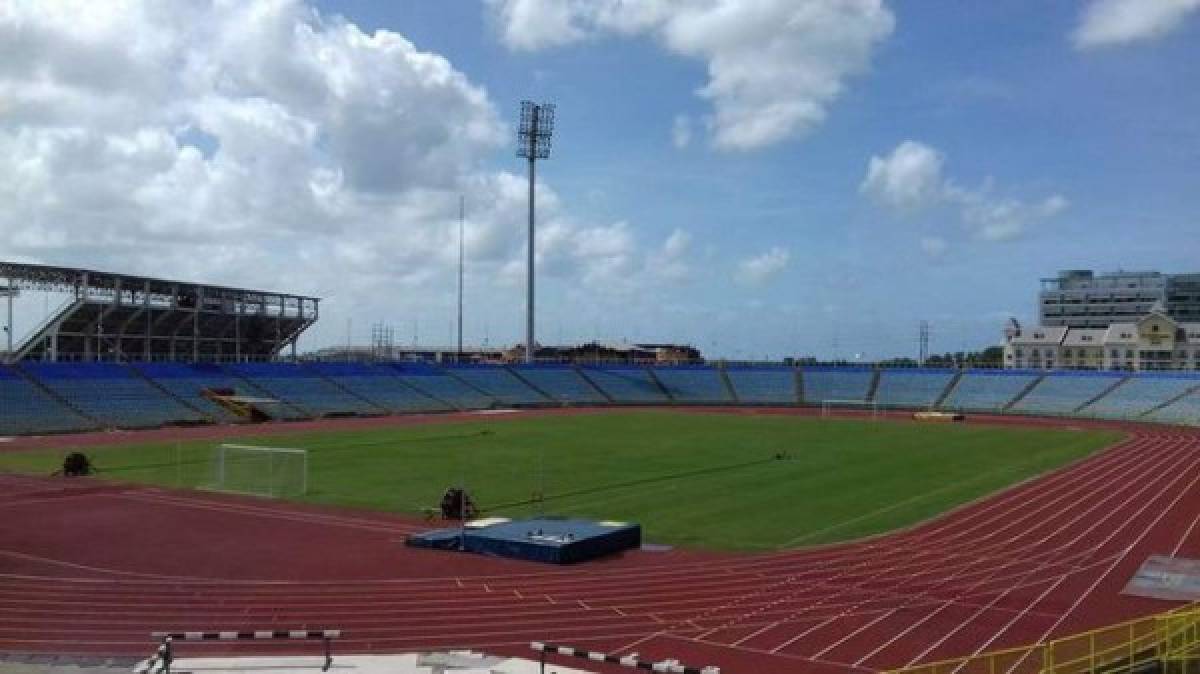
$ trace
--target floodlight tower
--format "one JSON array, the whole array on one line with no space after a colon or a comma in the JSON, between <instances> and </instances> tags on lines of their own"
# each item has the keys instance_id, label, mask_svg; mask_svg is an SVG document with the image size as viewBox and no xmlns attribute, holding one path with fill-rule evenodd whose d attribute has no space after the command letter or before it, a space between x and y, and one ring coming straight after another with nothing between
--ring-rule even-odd
<instances>
[{"instance_id":1,"label":"floodlight tower","mask_svg":"<svg viewBox=\"0 0 1200 674\"><path fill-rule=\"evenodd\" d=\"M535 164L537 159L549 158L555 113L555 105L551 103L536 104L530 101L522 101L518 134L517 156L528 159L529 193L528 208L527 279L527 310L525 362L534 363L535 344L534 329L535 285L534 281L535 201Z\"/></svg>"}]
</instances>

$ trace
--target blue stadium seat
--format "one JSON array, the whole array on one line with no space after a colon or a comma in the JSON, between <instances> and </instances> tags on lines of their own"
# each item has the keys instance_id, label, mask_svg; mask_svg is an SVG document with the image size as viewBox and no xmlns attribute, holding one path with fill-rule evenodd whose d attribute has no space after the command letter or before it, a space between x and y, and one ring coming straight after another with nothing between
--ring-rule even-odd
<instances>
[{"instance_id":1,"label":"blue stadium seat","mask_svg":"<svg viewBox=\"0 0 1200 674\"><path fill-rule=\"evenodd\" d=\"M239 420L236 416L225 408L203 396L202 392L207 389L233 390L236 394L249 395L245 382L230 376L218 365L212 364L155 363L133 363L133 367L160 387L218 422L231 422Z\"/></svg>"},{"instance_id":2,"label":"blue stadium seat","mask_svg":"<svg viewBox=\"0 0 1200 674\"><path fill-rule=\"evenodd\" d=\"M573 365L561 364L529 364L509 366L515 373L554 400L564 403L604 403L608 400L596 388L580 375Z\"/></svg>"},{"instance_id":3,"label":"blue stadium seat","mask_svg":"<svg viewBox=\"0 0 1200 674\"><path fill-rule=\"evenodd\" d=\"M981 370L966 371L944 401L940 408L947 410L1000 412L1042 374L1021 370Z\"/></svg>"},{"instance_id":4,"label":"blue stadium seat","mask_svg":"<svg viewBox=\"0 0 1200 674\"><path fill-rule=\"evenodd\" d=\"M1170 373L1143 373L1135 378L1131 378L1106 395L1079 411L1079 415L1116 419L1131 419L1139 417L1148 411L1164 402L1182 394L1200 384L1200 376L1194 374Z\"/></svg>"},{"instance_id":5,"label":"blue stadium seat","mask_svg":"<svg viewBox=\"0 0 1200 674\"><path fill-rule=\"evenodd\" d=\"M96 428L96 424L56 401L37 386L27 380L9 366L0 366L0 434L13 435L82 431Z\"/></svg>"},{"instance_id":6,"label":"blue stadium seat","mask_svg":"<svg viewBox=\"0 0 1200 674\"><path fill-rule=\"evenodd\" d=\"M545 404L551 401L504 367L496 365L460 365L444 365L446 372L507 405L526 404Z\"/></svg>"},{"instance_id":7,"label":"blue stadium seat","mask_svg":"<svg viewBox=\"0 0 1200 674\"><path fill-rule=\"evenodd\" d=\"M300 365L288 363L239 363L225 366L227 371L249 382L269 396L288 403L302 411L318 416L345 415L381 415L385 410L345 391L320 375Z\"/></svg>"},{"instance_id":8,"label":"blue stadium seat","mask_svg":"<svg viewBox=\"0 0 1200 674\"><path fill-rule=\"evenodd\" d=\"M1071 414L1084 403L1099 395L1118 381L1124 375L1120 373L1104 372L1051 372L1046 375L1032 390L1012 406L1010 411L1041 414L1066 415Z\"/></svg>"},{"instance_id":9,"label":"blue stadium seat","mask_svg":"<svg viewBox=\"0 0 1200 674\"><path fill-rule=\"evenodd\" d=\"M336 383L348 391L382 408L395 412L421 412L444 411L455 409L450 404L436 399L425 394L404 383L394 369L358 363L315 363L308 366L313 370Z\"/></svg>"},{"instance_id":10,"label":"blue stadium seat","mask_svg":"<svg viewBox=\"0 0 1200 674\"><path fill-rule=\"evenodd\" d=\"M159 389L125 365L109 363L26 363L21 366L28 373L71 405L85 414L113 427L128 428L151 428L173 423L199 423L207 420L200 413Z\"/></svg>"},{"instance_id":11,"label":"blue stadium seat","mask_svg":"<svg viewBox=\"0 0 1200 674\"><path fill-rule=\"evenodd\" d=\"M654 367L652 372L675 402L705 403L729 403L733 400L721 377L720 372L712 366L702 365L676 365Z\"/></svg>"},{"instance_id":12,"label":"blue stadium seat","mask_svg":"<svg viewBox=\"0 0 1200 674\"><path fill-rule=\"evenodd\" d=\"M726 369L726 374L740 402L747 403L797 404L796 372L794 368L775 367L731 366Z\"/></svg>"},{"instance_id":13,"label":"blue stadium seat","mask_svg":"<svg viewBox=\"0 0 1200 674\"><path fill-rule=\"evenodd\" d=\"M801 371L804 402L811 404L820 404L826 401L861 401L867 398L874 373L870 368L849 366L843 367L803 367Z\"/></svg>"},{"instance_id":14,"label":"blue stadium seat","mask_svg":"<svg viewBox=\"0 0 1200 674\"><path fill-rule=\"evenodd\" d=\"M424 363L396 363L386 366L396 372L403 382L421 392L436 399L450 404L460 409L485 409L493 407L497 402L494 398L475 389L433 365Z\"/></svg>"},{"instance_id":15,"label":"blue stadium seat","mask_svg":"<svg viewBox=\"0 0 1200 674\"><path fill-rule=\"evenodd\" d=\"M884 369L880 371L880 379L873 399L881 406L928 408L934 405L946 390L956 374L955 370L912 368L903 369Z\"/></svg>"},{"instance_id":16,"label":"blue stadium seat","mask_svg":"<svg viewBox=\"0 0 1200 674\"><path fill-rule=\"evenodd\" d=\"M1161 408L1149 412L1144 418L1159 422L1200 426L1200 391L1194 391Z\"/></svg>"},{"instance_id":17,"label":"blue stadium seat","mask_svg":"<svg viewBox=\"0 0 1200 674\"><path fill-rule=\"evenodd\" d=\"M645 368L633 366L585 366L579 371L616 403L666 403L670 401Z\"/></svg>"}]
</instances>

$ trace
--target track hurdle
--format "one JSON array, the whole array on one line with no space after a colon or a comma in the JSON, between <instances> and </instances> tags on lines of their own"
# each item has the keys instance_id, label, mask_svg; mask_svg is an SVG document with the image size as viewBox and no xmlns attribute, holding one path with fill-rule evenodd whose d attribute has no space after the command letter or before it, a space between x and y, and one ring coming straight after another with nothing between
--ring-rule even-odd
<instances>
[{"instance_id":1,"label":"track hurdle","mask_svg":"<svg viewBox=\"0 0 1200 674\"><path fill-rule=\"evenodd\" d=\"M332 665L331 641L341 637L341 630L258 630L256 631L221 631L211 632L195 631L173 632L153 632L150 637L161 641L160 646L152 656L134 669L135 674L170 674L170 667L174 659L174 645L176 641L203 642L216 642L293 639L298 640L322 639L324 661L321 671L328 671Z\"/></svg>"},{"instance_id":2,"label":"track hurdle","mask_svg":"<svg viewBox=\"0 0 1200 674\"><path fill-rule=\"evenodd\" d=\"M686 666L676 660L671 659L655 662L640 660L636 654L621 656L592 651L588 651L572 647L541 642L530 642L531 649L539 652L540 673L545 674L546 657L547 653L580 658L598 662L603 662L643 670L668 674L720 674L720 668L713 666L699 668Z\"/></svg>"}]
</instances>

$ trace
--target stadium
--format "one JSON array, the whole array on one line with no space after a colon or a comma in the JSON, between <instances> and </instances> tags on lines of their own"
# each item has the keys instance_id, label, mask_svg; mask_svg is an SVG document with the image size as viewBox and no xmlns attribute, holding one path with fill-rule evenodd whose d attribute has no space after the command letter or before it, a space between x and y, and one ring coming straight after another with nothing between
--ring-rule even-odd
<instances>
[{"instance_id":1,"label":"stadium","mask_svg":"<svg viewBox=\"0 0 1200 674\"><path fill-rule=\"evenodd\" d=\"M1186 674L1200 670L1200 280L1190 228L1200 210L1196 66L1200 61L1200 1L1083 0L1073 3L904 3L886 0L486 0L474 2L0 0L0 318L0 674L616 674L633 670L682 674Z\"/></svg>"},{"instance_id":2,"label":"stadium","mask_svg":"<svg viewBox=\"0 0 1200 674\"><path fill-rule=\"evenodd\" d=\"M16 358L0 370L5 566L1 648L15 653L144 658L154 646L151 634L177 634L176 653L212 654L184 638L208 633L227 654L313 652L312 646L234 638L272 630L336 634L339 653L398 653L459 650L521 657L536 643L570 666L568 652L693 663L726 671L1131 671L1191 663L1200 614L1192 608L1189 557L1200 554L1197 521L1200 379L1190 373L708 364L596 363L309 362L279 358L313 317L259 291L224 289L229 302L209 304L216 291L175 281L12 264L3 266L13 284L69 283L78 297L12 353L56 353L62 360ZM480 517L556 516L639 522L647 543L594 561L543 569L533 562L406 547L403 539L433 529L442 489L466 488ZM97 474L86 478L48 477L73 452L85 453ZM236 331L219 314L258 299L252 311L235 311ZM94 325L122 324L113 340ZM210 358L170 360L171 349Z\"/></svg>"}]
</instances>

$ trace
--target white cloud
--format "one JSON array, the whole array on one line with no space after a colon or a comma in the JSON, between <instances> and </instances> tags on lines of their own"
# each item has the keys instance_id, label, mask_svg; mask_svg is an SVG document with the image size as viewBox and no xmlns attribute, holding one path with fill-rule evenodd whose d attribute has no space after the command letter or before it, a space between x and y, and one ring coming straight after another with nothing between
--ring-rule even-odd
<instances>
[{"instance_id":1,"label":"white cloud","mask_svg":"<svg viewBox=\"0 0 1200 674\"><path fill-rule=\"evenodd\" d=\"M861 193L867 194L880 203L897 209L917 209L939 201L943 195L943 183L942 170L945 157L932 147L915 141L907 140L898 145L888 156L872 156L869 161L867 173L859 188Z\"/></svg>"},{"instance_id":2,"label":"white cloud","mask_svg":"<svg viewBox=\"0 0 1200 674\"><path fill-rule=\"evenodd\" d=\"M223 0L207 3L58 1L9 3L0 10L0 198L0 256L323 295L347 313L349 301L377 303L360 309L384 317L435 301L436 292L409 292L450 287L457 250L458 196L467 195L467 251L475 288L488 293L523 256L526 186L522 176L480 168L486 158L510 142L509 132L485 91L438 54L422 51L400 34L383 30L368 34L341 18L323 16L300 0ZM551 186L539 188L540 258L567 287L585 287L599 300L612 296L609 280L626 278L648 263L632 227L624 223L596 225L574 221Z\"/></svg>"},{"instance_id":3,"label":"white cloud","mask_svg":"<svg viewBox=\"0 0 1200 674\"><path fill-rule=\"evenodd\" d=\"M920 239L919 243L922 250L931 257L941 257L948 249L948 243L944 238L935 236L927 236Z\"/></svg>"},{"instance_id":4,"label":"white cloud","mask_svg":"<svg viewBox=\"0 0 1200 674\"><path fill-rule=\"evenodd\" d=\"M762 254L743 259L738 263L735 278L740 283L747 285L761 285L775 277L786 268L790 260L790 251L777 245Z\"/></svg>"},{"instance_id":5,"label":"white cloud","mask_svg":"<svg viewBox=\"0 0 1200 674\"><path fill-rule=\"evenodd\" d=\"M866 174L859 187L860 192L883 206L902 214L938 206L953 206L959 210L961 221L975 237L989 241L1011 240L1020 237L1029 225L1057 216L1070 205L1063 195L1055 194L1033 203L1014 198L997 196L991 180L976 188L967 188L956 184L944 175L945 156L929 145L907 139L885 156L873 156L869 159ZM922 245L926 252L932 252L923 239Z\"/></svg>"},{"instance_id":6,"label":"white cloud","mask_svg":"<svg viewBox=\"0 0 1200 674\"><path fill-rule=\"evenodd\" d=\"M1174 30L1193 13L1200 9L1200 0L1093 0L1084 10L1079 23L1070 37L1077 48L1083 49L1126 44L1133 42L1156 39Z\"/></svg>"},{"instance_id":7,"label":"white cloud","mask_svg":"<svg viewBox=\"0 0 1200 674\"><path fill-rule=\"evenodd\" d=\"M683 115L677 115L673 120L671 136L673 145L678 149L685 149L690 143L692 134L690 117Z\"/></svg>"},{"instance_id":8,"label":"white cloud","mask_svg":"<svg viewBox=\"0 0 1200 674\"><path fill-rule=\"evenodd\" d=\"M709 81L696 93L714 105L712 125L714 145L725 150L750 150L800 136L824 121L829 106L843 93L846 80L867 70L873 48L894 30L895 18L881 0L761 0L753 3L728 0L488 0L505 44L514 49L531 50L552 47L605 34L631 35L652 34L670 51L706 62Z\"/></svg>"}]
</instances>

